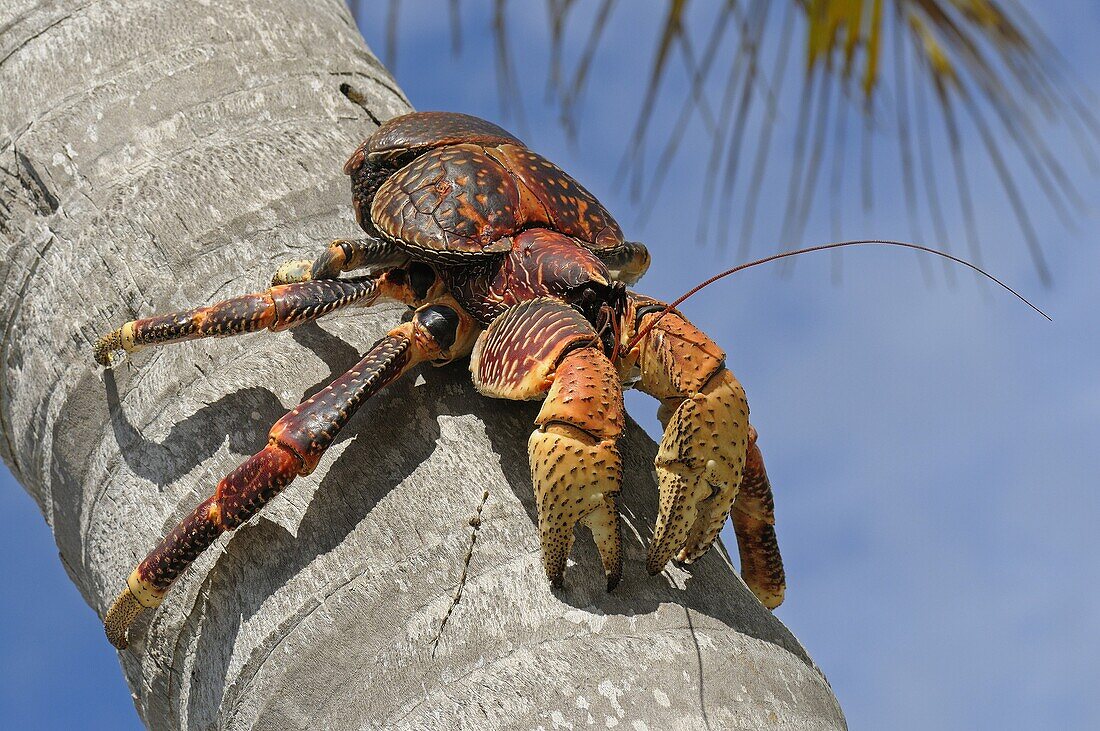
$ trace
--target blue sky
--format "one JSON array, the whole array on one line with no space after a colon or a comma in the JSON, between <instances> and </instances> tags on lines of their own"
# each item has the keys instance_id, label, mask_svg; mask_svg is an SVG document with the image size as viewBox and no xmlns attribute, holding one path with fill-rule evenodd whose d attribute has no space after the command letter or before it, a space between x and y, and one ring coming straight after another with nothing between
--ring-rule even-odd
<instances>
[{"instance_id":1,"label":"blue sky","mask_svg":"<svg viewBox=\"0 0 1100 731\"><path fill-rule=\"evenodd\" d=\"M963 133L986 265L1054 316L1051 325L1005 294L960 271L951 286L937 263L929 286L910 252L860 250L843 254L842 283L835 283L830 255L803 256L787 277L763 266L716 285L689 301L684 311L728 350L730 366L746 386L774 488L790 591L779 613L827 674L854 729L1080 729L1100 727L1100 643L1099 494L1100 382L1097 378L1100 250L1095 211L1067 229L1046 205L1031 177L1018 177L1054 275L1049 290L1038 281L1007 203L972 129ZM636 225L640 210L612 179L636 115L660 18L615 15L593 68L575 145L568 144L544 95L548 43L543 2L512 3L513 51L519 76L527 81L525 140L583 181L618 217L630 236L648 242L656 261L638 289L668 299L736 259L734 253L694 243L702 174L710 151L701 127L692 126L644 230ZM126 728L138 725L115 655L59 563L50 533L32 501L5 471L0 478L0 573L9 588L0 602L0 726ZM403 3L395 74L416 108L459 110L500 120L488 13L464 3L464 54L452 58L445 3ZM1062 0L1030 6L1079 79L1093 79L1100 68L1100 7L1087 0ZM863 215L854 189L845 199L844 236L911 237L890 129L885 129L875 170L875 209ZM790 111L780 118L752 254L777 250L794 124ZM1087 170L1064 127L1043 129L1088 202L1100 201L1100 178ZM360 22L371 47L382 52L386 3L368 3ZM816 205L802 243L831 240L834 232L826 206ZM656 435L655 405L644 397L629 398L631 413ZM962 243L965 226L950 195L949 238ZM676 114L678 91L654 108L657 119ZM566 58L575 60L584 37L571 40ZM31 605L21 599L28 586L43 600Z\"/></svg>"}]
</instances>

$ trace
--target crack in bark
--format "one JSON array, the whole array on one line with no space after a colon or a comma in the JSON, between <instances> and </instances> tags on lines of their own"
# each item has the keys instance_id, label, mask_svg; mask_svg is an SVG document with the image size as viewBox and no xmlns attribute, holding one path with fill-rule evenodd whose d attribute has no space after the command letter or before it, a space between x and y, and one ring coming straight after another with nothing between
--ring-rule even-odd
<instances>
[{"instance_id":1,"label":"crack in bark","mask_svg":"<svg viewBox=\"0 0 1100 731\"><path fill-rule=\"evenodd\" d=\"M29 158L17 149L14 149L17 166L18 179L22 187L33 201L40 215L49 216L57 212L60 203L56 196L50 191Z\"/></svg>"},{"instance_id":2,"label":"crack in bark","mask_svg":"<svg viewBox=\"0 0 1100 731\"><path fill-rule=\"evenodd\" d=\"M15 323L19 316L21 308L30 285L40 265L58 238L50 228L51 235L41 250L36 250L36 255L24 277L5 324L3 333L0 337L0 366L6 363L14 330ZM7 411L4 407L8 388L0 388L0 422L9 454L12 471L21 483L25 478L11 436L14 432L7 417Z\"/></svg>"},{"instance_id":3,"label":"crack in bark","mask_svg":"<svg viewBox=\"0 0 1100 731\"><path fill-rule=\"evenodd\" d=\"M469 520L469 524L472 528L468 550L464 558L463 565L457 586L450 605L443 617L432 641L432 654L434 658L444 630L453 612L457 607L462 597L468 575L468 571L475 548L479 531L482 524L481 515L489 496L489 491L485 490L475 513Z\"/></svg>"}]
</instances>

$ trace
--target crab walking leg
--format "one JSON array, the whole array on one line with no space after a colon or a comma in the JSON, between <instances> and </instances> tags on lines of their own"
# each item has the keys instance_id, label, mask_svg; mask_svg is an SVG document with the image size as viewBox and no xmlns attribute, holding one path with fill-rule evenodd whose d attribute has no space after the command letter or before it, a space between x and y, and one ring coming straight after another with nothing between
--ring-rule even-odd
<instances>
[{"instance_id":1,"label":"crab walking leg","mask_svg":"<svg viewBox=\"0 0 1100 731\"><path fill-rule=\"evenodd\" d=\"M658 574L674 556L678 561L691 562L702 556L714 542L736 499L743 472L749 436L748 407L743 388L724 366L725 355L720 348L676 311L663 315L628 357L640 368L639 388L662 401L659 417L666 428L655 463L660 491L659 512L647 559L647 571ZM659 316L661 303L634 296L633 305L637 312L635 333Z\"/></svg>"},{"instance_id":2,"label":"crab walking leg","mask_svg":"<svg viewBox=\"0 0 1100 731\"><path fill-rule=\"evenodd\" d=\"M407 276L404 270L394 269L382 273L343 280L323 280L276 286L262 292L239 296L208 306L131 321L98 339L94 347L94 359L102 365L110 367L120 362L129 354L145 346L173 343L208 337L220 337L254 332L264 329L277 331L319 318L339 308L355 304L369 305L384 297L404 300L408 298Z\"/></svg>"},{"instance_id":3,"label":"crab walking leg","mask_svg":"<svg viewBox=\"0 0 1100 731\"><path fill-rule=\"evenodd\" d=\"M408 260L408 255L389 242L373 238L362 238L358 239L334 239L319 256L313 259L304 259L288 261L279 266L272 278L272 285L287 284L312 280L333 279L343 272L366 267L383 268L397 266Z\"/></svg>"},{"instance_id":4,"label":"crab walking leg","mask_svg":"<svg viewBox=\"0 0 1100 731\"><path fill-rule=\"evenodd\" d=\"M426 360L456 357L468 352L470 340L468 318L445 305L428 305L417 311L412 320L392 330L366 353L357 365L279 420L270 430L268 445L220 481L213 495L199 504L130 574L127 585L113 603L104 621L108 639L119 649L126 647L126 630L142 610L158 606L175 580L222 532L233 530L254 515L297 476L312 473L326 449L362 403L416 364Z\"/></svg>"},{"instance_id":5,"label":"crab walking leg","mask_svg":"<svg viewBox=\"0 0 1100 731\"><path fill-rule=\"evenodd\" d=\"M571 351L557 367L550 390L536 419L537 428L529 439L529 457L539 516L539 528L544 568L552 584L560 586L574 539L573 528L578 522L591 530L601 557L609 591L619 583L622 569L621 529L617 501L622 479L622 463L616 442L624 426L622 391L616 371L606 356L594 347Z\"/></svg>"},{"instance_id":6,"label":"crab walking leg","mask_svg":"<svg viewBox=\"0 0 1100 731\"><path fill-rule=\"evenodd\" d=\"M765 470L762 455L756 443L757 433L750 426L749 445L741 488L731 514L739 549L742 576L748 586L766 607L773 609L782 603L785 592L785 572L775 533L774 503L771 485Z\"/></svg>"}]
</instances>

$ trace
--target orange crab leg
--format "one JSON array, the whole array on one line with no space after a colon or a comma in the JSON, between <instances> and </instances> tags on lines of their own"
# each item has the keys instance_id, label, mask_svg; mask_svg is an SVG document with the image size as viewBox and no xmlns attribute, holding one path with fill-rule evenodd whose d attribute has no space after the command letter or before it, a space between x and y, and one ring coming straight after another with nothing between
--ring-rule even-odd
<instances>
[{"instance_id":1,"label":"orange crab leg","mask_svg":"<svg viewBox=\"0 0 1100 731\"><path fill-rule=\"evenodd\" d=\"M220 337L255 332L263 329L282 330L319 318L341 307L372 304L384 297L412 303L415 299L410 290L408 273L403 269L392 269L384 272L345 280L330 279L275 286L263 292L243 295L208 306L131 321L98 339L94 347L94 359L103 366L114 366L128 354L148 345L159 345L209 337Z\"/></svg>"},{"instance_id":2,"label":"orange crab leg","mask_svg":"<svg viewBox=\"0 0 1100 731\"><path fill-rule=\"evenodd\" d=\"M590 528L601 557L609 590L622 578L621 530L617 502L622 480L622 463L616 442L624 426L622 390L616 369L600 349L599 335L577 310L553 298L538 298L512 307L491 324L476 343L470 364L475 385L484 395L514 399L545 399L529 442L529 459L538 512L538 524L544 569L552 584L560 587L578 523Z\"/></svg>"},{"instance_id":3,"label":"orange crab leg","mask_svg":"<svg viewBox=\"0 0 1100 731\"><path fill-rule=\"evenodd\" d=\"M757 432L750 426L749 445L742 484L731 514L739 549L742 577L753 592L769 610L782 604L785 592L785 573L775 531L774 502L771 485L765 470L762 455L757 443Z\"/></svg>"},{"instance_id":4,"label":"orange crab leg","mask_svg":"<svg viewBox=\"0 0 1100 731\"><path fill-rule=\"evenodd\" d=\"M175 580L221 533L234 529L254 515L297 476L311 473L340 430L363 403L420 361L453 358L468 353L475 329L467 315L445 305L428 305L416 311L413 320L394 329L368 351L357 365L279 420L270 430L268 445L221 480L215 491L159 543L128 577L127 586L119 595L105 617L105 630L112 644L121 649L127 644L126 630L141 611L158 606Z\"/></svg>"},{"instance_id":5,"label":"orange crab leg","mask_svg":"<svg viewBox=\"0 0 1100 731\"><path fill-rule=\"evenodd\" d=\"M725 367L725 353L674 309L662 317L663 303L633 294L628 300L627 324L622 337L628 342L634 334L650 327L636 346L625 355L620 367L627 372L637 366L640 373L638 388L662 400L658 416L666 428L656 463L662 502L646 565L651 574L661 571L671 557L689 563L702 556L716 539L727 516L731 514L740 552L742 576L748 586L767 608L776 608L783 600L785 589L784 571L774 528L774 502L755 431L748 423L748 407L742 387Z\"/></svg>"}]
</instances>

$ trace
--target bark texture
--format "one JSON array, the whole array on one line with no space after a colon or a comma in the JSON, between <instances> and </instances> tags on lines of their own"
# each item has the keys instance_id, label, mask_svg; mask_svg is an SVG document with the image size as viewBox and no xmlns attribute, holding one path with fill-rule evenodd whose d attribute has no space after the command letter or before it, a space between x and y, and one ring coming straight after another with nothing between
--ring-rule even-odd
<instances>
[{"instance_id":1,"label":"bark texture","mask_svg":"<svg viewBox=\"0 0 1100 731\"><path fill-rule=\"evenodd\" d=\"M134 368L105 373L92 365L93 339L124 320L264 288L278 262L311 254L329 239L356 233L341 163L378 121L410 108L389 74L366 48L342 1L248 0L213 2L6 0L0 7L0 416L2 457L42 508L72 579L101 615L134 564L236 464L264 444L267 427L305 395L348 367L401 314L395 309L351 312L296 331L170 346L137 355ZM625 435L626 578L615 594L605 594L598 556L586 534L580 538L564 592L551 592L540 567L525 443L538 405L485 400L474 393L464 363L442 369L423 369L362 409L315 474L298 480L257 518L221 540L191 568L151 619L137 626L121 662L141 717L151 728L408 728L763 728L836 729L845 723L827 684L794 637L744 588L723 551L714 550L689 574L674 568L652 579L644 574L644 545L655 519L654 443L633 423ZM469 572L460 603L449 610L468 555ZM487 489L474 551L470 521Z\"/></svg>"}]
</instances>

